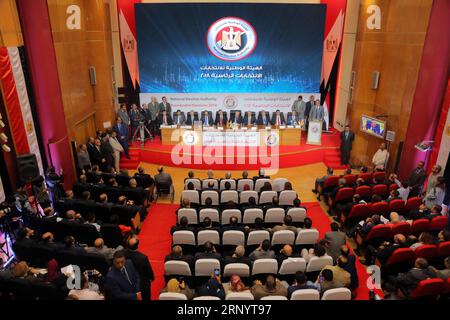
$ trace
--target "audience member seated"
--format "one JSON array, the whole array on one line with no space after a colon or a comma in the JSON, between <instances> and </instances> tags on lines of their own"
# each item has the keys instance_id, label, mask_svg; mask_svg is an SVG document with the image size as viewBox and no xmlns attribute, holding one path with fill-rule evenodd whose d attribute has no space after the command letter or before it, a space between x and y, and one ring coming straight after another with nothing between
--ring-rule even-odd
<instances>
[{"instance_id":1,"label":"audience member seated","mask_svg":"<svg viewBox=\"0 0 450 320\"><path fill-rule=\"evenodd\" d=\"M214 228L213 223L210 217L205 217L203 220L202 224L197 228L197 232L203 231L206 230L218 231L220 235L221 231L221 228L219 227L215 227Z\"/></svg>"},{"instance_id":2,"label":"audience member seated","mask_svg":"<svg viewBox=\"0 0 450 320\"><path fill-rule=\"evenodd\" d=\"M245 230L243 226L239 225L239 221L237 217L236 216L232 216L229 220L229 224L227 225L222 226L222 232L229 231L240 231L244 232Z\"/></svg>"},{"instance_id":3,"label":"audience member seated","mask_svg":"<svg viewBox=\"0 0 450 320\"><path fill-rule=\"evenodd\" d=\"M190 267L191 271L193 271L195 266L195 260L194 256L187 254L183 254L183 251L181 246L175 245L172 249L171 253L165 257L164 262L176 260L174 261L183 261L188 263Z\"/></svg>"},{"instance_id":4,"label":"audience member seated","mask_svg":"<svg viewBox=\"0 0 450 320\"><path fill-rule=\"evenodd\" d=\"M180 222L173 226L172 227L170 231L171 234L173 235L174 232L179 231L188 231L195 232L195 230L194 228L189 226L187 217L184 216L180 218Z\"/></svg>"},{"instance_id":5,"label":"audience member seated","mask_svg":"<svg viewBox=\"0 0 450 320\"><path fill-rule=\"evenodd\" d=\"M405 273L399 273L397 277L393 279L391 278L394 282L397 288L399 289L407 296L416 288L420 281L430 278L436 277L436 273L434 269L430 267L426 259L422 258L417 258L414 263L414 267Z\"/></svg>"},{"instance_id":6,"label":"audience member seated","mask_svg":"<svg viewBox=\"0 0 450 320\"><path fill-rule=\"evenodd\" d=\"M302 258L308 263L312 257L322 257L327 256L326 250L323 244L318 243L314 245L314 247L308 250L309 249L302 249L301 254Z\"/></svg>"},{"instance_id":7,"label":"audience member seated","mask_svg":"<svg viewBox=\"0 0 450 320\"><path fill-rule=\"evenodd\" d=\"M142 300L142 296L140 288L140 278L131 260L127 260L123 251L115 251L113 258L113 264L106 277L105 286L108 299L115 300Z\"/></svg>"},{"instance_id":8,"label":"audience member seated","mask_svg":"<svg viewBox=\"0 0 450 320\"><path fill-rule=\"evenodd\" d=\"M154 181L152 177L149 174L145 173L145 169L143 167L139 167L138 169L138 173L137 171L134 176L138 180L139 184L139 186L145 189L148 189L154 186Z\"/></svg>"},{"instance_id":9,"label":"audience member seated","mask_svg":"<svg viewBox=\"0 0 450 320\"><path fill-rule=\"evenodd\" d=\"M356 261L357 257L353 254L350 253L350 249L346 245L342 245L341 248L341 256L347 259L347 262L342 268L349 273L351 278L350 281L351 282L350 287L351 290L357 289L359 285L359 281L356 266Z\"/></svg>"},{"instance_id":10,"label":"audience member seated","mask_svg":"<svg viewBox=\"0 0 450 320\"><path fill-rule=\"evenodd\" d=\"M323 270L322 271L326 269L331 270L333 273L333 278L338 282L342 284L342 286L349 288L351 287L351 276L349 272L348 272L344 269L346 266L348 262L347 258L343 256L340 256L337 260L337 264L333 266L325 266Z\"/></svg>"},{"instance_id":11,"label":"audience member seated","mask_svg":"<svg viewBox=\"0 0 450 320\"><path fill-rule=\"evenodd\" d=\"M419 247L425 245L436 245L437 243L436 239L435 239L431 233L427 232L422 232L419 236L418 241L411 245L410 248L414 250L415 250Z\"/></svg>"},{"instance_id":12,"label":"audience member seated","mask_svg":"<svg viewBox=\"0 0 450 320\"><path fill-rule=\"evenodd\" d=\"M242 203L241 206L241 211L244 212L246 211L244 210L250 209L261 208L256 204L256 200L255 197L249 197L248 199L248 203Z\"/></svg>"},{"instance_id":13,"label":"audience member seated","mask_svg":"<svg viewBox=\"0 0 450 320\"><path fill-rule=\"evenodd\" d=\"M264 227L264 221L262 218L258 217L256 217L253 225L251 228L248 226L243 227L245 228L246 232L257 231L268 231L268 229Z\"/></svg>"},{"instance_id":14,"label":"audience member seated","mask_svg":"<svg viewBox=\"0 0 450 320\"><path fill-rule=\"evenodd\" d=\"M437 277L445 280L449 278L450 278L450 256L444 259L444 269L439 270L433 267L432 268L434 272L435 272Z\"/></svg>"},{"instance_id":15,"label":"audience member seated","mask_svg":"<svg viewBox=\"0 0 450 320\"><path fill-rule=\"evenodd\" d=\"M269 209L274 208L280 208L279 203L279 198L276 196L275 195L272 199L272 203L270 204L264 205L262 209L265 215ZM270 184L266 182L261 190L261 192L264 191L272 191L270 190L262 190L266 187L266 183L268 188L270 187L271 188Z\"/></svg>"},{"instance_id":16,"label":"audience member seated","mask_svg":"<svg viewBox=\"0 0 450 320\"><path fill-rule=\"evenodd\" d=\"M334 279L334 276L333 271L327 268L324 268L319 275L315 284L319 290L320 291L320 295L323 296L323 293L328 290L338 288L342 288L343 286L341 283Z\"/></svg>"},{"instance_id":17,"label":"audience member seated","mask_svg":"<svg viewBox=\"0 0 450 320\"><path fill-rule=\"evenodd\" d=\"M272 275L268 275L264 285L258 280L254 280L254 284L251 288L251 292L253 295L255 300L259 300L264 297L269 296L282 296L287 297L287 288L283 286L283 285L276 277Z\"/></svg>"},{"instance_id":18,"label":"audience member seated","mask_svg":"<svg viewBox=\"0 0 450 320\"><path fill-rule=\"evenodd\" d=\"M266 239L267 240L263 240L263 241L258 248L253 251L249 256L249 258L253 261L260 259L271 258L269 259L273 259L277 258L273 250L270 250L270 241Z\"/></svg>"},{"instance_id":19,"label":"audience member seated","mask_svg":"<svg viewBox=\"0 0 450 320\"><path fill-rule=\"evenodd\" d=\"M224 266L228 264L235 263L242 263L248 265L251 269L252 264L251 259L245 256L245 247L241 245L237 245L235 249L233 254L230 256L226 256L224 259Z\"/></svg>"},{"instance_id":20,"label":"audience member seated","mask_svg":"<svg viewBox=\"0 0 450 320\"><path fill-rule=\"evenodd\" d=\"M113 258L114 253L119 250L123 250L123 249L122 245L114 249L112 248L108 248L108 247L104 245L104 240L101 238L99 238L94 241L94 247L86 247L85 249L87 253L97 254L102 256L106 258L108 260L112 260Z\"/></svg>"},{"instance_id":21,"label":"audience member seated","mask_svg":"<svg viewBox=\"0 0 450 320\"><path fill-rule=\"evenodd\" d=\"M216 259L222 262L222 258L221 254L217 252L212 242L210 241L206 241L204 245L204 252L197 252L195 255L196 260L203 259Z\"/></svg>"},{"instance_id":22,"label":"audience member seated","mask_svg":"<svg viewBox=\"0 0 450 320\"><path fill-rule=\"evenodd\" d=\"M406 241L406 237L401 234L396 234L393 239L393 243L387 242L389 241L384 241L378 248L374 248L371 244L367 246L365 252L365 265L371 265L375 263L374 259L377 258L382 264L386 263L389 258L393 253L396 249L407 247Z\"/></svg>"},{"instance_id":23,"label":"audience member seated","mask_svg":"<svg viewBox=\"0 0 450 320\"><path fill-rule=\"evenodd\" d=\"M80 289L73 289L69 291L68 297L73 300L104 300L105 298L103 295L94 290L89 287L88 277L84 274L81 275L80 285Z\"/></svg>"},{"instance_id":24,"label":"audience member seated","mask_svg":"<svg viewBox=\"0 0 450 320\"><path fill-rule=\"evenodd\" d=\"M291 245L286 244L286 245L282 246L284 247L280 250L279 254L276 255L276 259L278 263L278 267L280 268L282 264L283 261L289 258L294 257L293 253L293 249Z\"/></svg>"},{"instance_id":25,"label":"audience member seated","mask_svg":"<svg viewBox=\"0 0 450 320\"><path fill-rule=\"evenodd\" d=\"M46 246L54 250L61 249L63 246L64 245L60 243L56 243L54 240L54 235L50 232L45 232L42 236L42 243Z\"/></svg>"},{"instance_id":26,"label":"audience member seated","mask_svg":"<svg viewBox=\"0 0 450 320\"><path fill-rule=\"evenodd\" d=\"M270 233L272 234L278 231L284 230L288 230L293 231L297 236L298 231L296 227L292 225L292 217L289 215L285 215L283 221L284 222L282 225L278 225L270 229Z\"/></svg>"},{"instance_id":27,"label":"audience member seated","mask_svg":"<svg viewBox=\"0 0 450 320\"><path fill-rule=\"evenodd\" d=\"M179 293L184 294L187 298L189 300L193 299L194 295L194 291L191 289L189 287L185 282L184 280L180 280L180 281L175 278L171 278L167 283L166 286L162 289L161 293L167 293L165 292L175 293Z\"/></svg>"},{"instance_id":28,"label":"audience member seated","mask_svg":"<svg viewBox=\"0 0 450 320\"><path fill-rule=\"evenodd\" d=\"M212 296L217 297L224 301L225 297L225 291L223 286L220 280L220 277L213 276L213 277L208 280L207 282L197 289L197 296Z\"/></svg>"},{"instance_id":29,"label":"audience member seated","mask_svg":"<svg viewBox=\"0 0 450 320\"><path fill-rule=\"evenodd\" d=\"M93 225L96 228L97 232L100 232L100 228L101 228L100 224L97 223L97 221L95 213L92 212L88 214L87 222L86 220L85 224Z\"/></svg>"},{"instance_id":30,"label":"audience member seated","mask_svg":"<svg viewBox=\"0 0 450 320\"><path fill-rule=\"evenodd\" d=\"M250 288L249 288L244 284L239 275L232 275L229 282L228 283L224 283L223 285L225 292L226 296L230 293L236 293L241 292L250 293Z\"/></svg>"},{"instance_id":31,"label":"audience member seated","mask_svg":"<svg viewBox=\"0 0 450 320\"><path fill-rule=\"evenodd\" d=\"M317 288L311 281L307 281L307 278L304 272L298 270L295 274L295 281L292 285L288 287L287 297L290 299L292 295L292 293L298 290L308 289L312 289L317 290Z\"/></svg>"},{"instance_id":32,"label":"audience member seated","mask_svg":"<svg viewBox=\"0 0 450 320\"><path fill-rule=\"evenodd\" d=\"M171 175L165 172L164 173L164 169L162 166L158 168L158 175L157 173L154 177L154 179L156 186L157 189L159 185L161 187L166 187L168 188L173 186L172 178Z\"/></svg>"},{"instance_id":33,"label":"audience member seated","mask_svg":"<svg viewBox=\"0 0 450 320\"><path fill-rule=\"evenodd\" d=\"M85 247L78 244L73 236L66 236L64 239L64 243L65 245L62 251L68 252L72 252L80 254L84 252L85 248Z\"/></svg>"},{"instance_id":34,"label":"audience member seated","mask_svg":"<svg viewBox=\"0 0 450 320\"><path fill-rule=\"evenodd\" d=\"M254 176L253 179L255 183L257 181L255 180L262 179L270 179L270 176L266 176L265 174L265 170L264 169L260 169L258 173L258 176Z\"/></svg>"}]
</instances>

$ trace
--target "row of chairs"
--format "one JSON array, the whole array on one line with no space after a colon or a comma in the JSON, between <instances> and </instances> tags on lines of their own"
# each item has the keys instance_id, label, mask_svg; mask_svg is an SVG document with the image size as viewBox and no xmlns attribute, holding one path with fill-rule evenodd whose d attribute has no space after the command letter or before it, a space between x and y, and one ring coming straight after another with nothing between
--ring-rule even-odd
<instances>
[{"instance_id":1,"label":"row of chairs","mask_svg":"<svg viewBox=\"0 0 450 320\"><path fill-rule=\"evenodd\" d=\"M73 184L73 191L76 198L81 198L84 191L89 191L91 195L91 199L99 200L100 194L106 194L110 202L115 203L117 202L119 197L123 195L129 200L133 200L135 204L140 205L145 205L148 199L148 193L144 189L139 187L135 189L128 187L112 187L107 185L99 184L79 183Z\"/></svg>"},{"instance_id":2,"label":"row of chairs","mask_svg":"<svg viewBox=\"0 0 450 320\"><path fill-rule=\"evenodd\" d=\"M293 205L293 201L297 198L297 192L290 190L281 191L279 195L276 191L264 191L259 195L257 191L242 191L239 193L234 190L226 190L219 192L212 190L207 190L200 192L196 190L184 190L181 195L181 199L188 199L191 203L204 205L207 198L211 198L213 206L226 203L230 201L241 204L248 203L249 198L253 197L256 201L256 204L263 204L272 203L273 198L279 196L279 205L284 206L288 206Z\"/></svg>"},{"instance_id":3,"label":"row of chairs","mask_svg":"<svg viewBox=\"0 0 450 320\"><path fill-rule=\"evenodd\" d=\"M388 217L391 212L396 212L400 214L405 214L412 211L417 210L422 202L422 199L418 197L414 197L409 199L406 203L400 199L396 199L389 202L380 202L364 204L358 204L353 206L351 210L347 216L341 214L341 222L347 224L345 225L350 226L362 220L364 220L371 215L376 214Z\"/></svg>"},{"instance_id":4,"label":"row of chairs","mask_svg":"<svg viewBox=\"0 0 450 320\"><path fill-rule=\"evenodd\" d=\"M334 207L336 204L341 203L348 202L352 201L353 195L356 194L360 195L364 200L370 200L372 195L378 195L385 200L389 196L390 190L395 190L398 186L393 184L391 188L384 184L378 184L380 185L375 185L371 187L369 186L362 186L354 188L350 187L346 187L339 189L334 198L328 196L328 203L329 207Z\"/></svg>"},{"instance_id":5,"label":"row of chairs","mask_svg":"<svg viewBox=\"0 0 450 320\"><path fill-rule=\"evenodd\" d=\"M417 287L413 290L409 296L409 298L414 299L428 299L430 298L435 299L440 296L450 296L450 278L447 278L446 280L438 278L433 278L431 279L427 279L420 281Z\"/></svg>"},{"instance_id":6,"label":"row of chairs","mask_svg":"<svg viewBox=\"0 0 450 320\"><path fill-rule=\"evenodd\" d=\"M201 190L208 189L209 182L212 182L214 185L213 189L218 190L225 190L225 186L226 182L229 182L231 186L231 190L243 191L245 185L248 185L250 190L260 192L262 187L267 183L271 185L273 191L280 192L285 189L285 184L290 181L285 178L277 178L272 181L268 178L260 178L256 180L250 179L238 179L237 181L234 179L220 179L220 181L216 179L205 179L201 180L196 178L189 178L185 180L185 188L186 190L189 183L193 183L195 190Z\"/></svg>"},{"instance_id":7,"label":"row of chairs","mask_svg":"<svg viewBox=\"0 0 450 320\"><path fill-rule=\"evenodd\" d=\"M196 209L188 208L180 208L177 213L177 221L180 222L181 217L186 217L188 220L188 224L192 225L196 225L207 217L209 217L213 223L224 225L229 224L231 217L238 217L238 223L253 225L256 218L260 218L264 220L265 224L282 224L286 214L291 216L294 225L301 224L303 223L306 216L306 210L303 208L290 208L286 210L282 208L271 208L266 211L265 215L261 208L246 209L243 214L242 211L238 209L230 209L224 210L220 215L218 210L209 208L202 209L197 213Z\"/></svg>"},{"instance_id":8,"label":"row of chairs","mask_svg":"<svg viewBox=\"0 0 450 320\"><path fill-rule=\"evenodd\" d=\"M351 300L351 291L346 288L337 288L333 289L330 289L324 292L324 293L321 299L318 291L314 289L305 289L294 291L291 296L290 300L301 300L305 301L318 300ZM254 296L248 292L232 292L226 295L225 300L244 300L250 301L254 300ZM187 298L184 294L180 293L161 293L158 300L187 300ZM260 299L265 301L268 300L283 300L285 301L289 299L284 296L267 296ZM203 296L199 297L195 297L193 300L220 300L220 298L212 296Z\"/></svg>"},{"instance_id":9,"label":"row of chairs","mask_svg":"<svg viewBox=\"0 0 450 320\"><path fill-rule=\"evenodd\" d=\"M380 183L386 179L386 172L376 172L372 173L368 173L352 174L342 176L331 176L327 177L322 188L319 192L323 193L336 187L339 185L339 179L344 178L347 186L352 186L356 185L356 181L358 178L362 178L366 184L373 184L374 180Z\"/></svg>"},{"instance_id":10,"label":"row of chairs","mask_svg":"<svg viewBox=\"0 0 450 320\"><path fill-rule=\"evenodd\" d=\"M32 301L33 300L43 300L47 301L62 300L67 296L67 292L65 292L56 286L50 283L46 283L37 281L31 281L27 279L15 278L8 278L0 277L0 292L5 299L24 300Z\"/></svg>"}]
</instances>

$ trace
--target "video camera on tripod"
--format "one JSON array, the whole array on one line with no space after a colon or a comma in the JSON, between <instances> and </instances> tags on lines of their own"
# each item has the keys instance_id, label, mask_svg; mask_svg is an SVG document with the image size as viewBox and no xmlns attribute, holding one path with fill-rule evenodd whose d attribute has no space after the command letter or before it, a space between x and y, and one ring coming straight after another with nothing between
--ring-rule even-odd
<instances>
[{"instance_id":1,"label":"video camera on tripod","mask_svg":"<svg viewBox=\"0 0 450 320\"><path fill-rule=\"evenodd\" d=\"M136 139L138 132L139 134L140 139L141 143L141 146L144 146L146 137L145 138L145 133L149 134L148 135L148 140L149 138L152 142L153 141L153 137L146 125L145 117L143 114L139 113L137 117L137 122L139 123L137 129L136 129L132 138L132 142L134 142Z\"/></svg>"}]
</instances>

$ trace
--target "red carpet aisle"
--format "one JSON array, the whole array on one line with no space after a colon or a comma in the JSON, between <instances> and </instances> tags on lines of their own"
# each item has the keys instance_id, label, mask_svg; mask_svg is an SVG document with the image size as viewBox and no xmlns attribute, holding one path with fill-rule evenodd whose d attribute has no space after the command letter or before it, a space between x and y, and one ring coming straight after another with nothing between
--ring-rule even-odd
<instances>
[{"instance_id":1,"label":"red carpet aisle","mask_svg":"<svg viewBox=\"0 0 450 320\"><path fill-rule=\"evenodd\" d=\"M148 256L155 275L155 280L152 284L152 299L154 300L158 298L160 290L164 287L164 257L170 253L171 247L171 239L170 230L171 226L175 224L176 220L175 212L179 205L161 204L152 204L148 215L143 224L139 235L140 243L140 250Z\"/></svg>"}]
</instances>

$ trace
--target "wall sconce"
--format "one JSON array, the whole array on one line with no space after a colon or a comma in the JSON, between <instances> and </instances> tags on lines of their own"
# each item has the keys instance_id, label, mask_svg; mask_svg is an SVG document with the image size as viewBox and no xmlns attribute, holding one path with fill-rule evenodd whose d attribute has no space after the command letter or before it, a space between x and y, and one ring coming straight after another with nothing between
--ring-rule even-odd
<instances>
[{"instance_id":1,"label":"wall sconce","mask_svg":"<svg viewBox=\"0 0 450 320\"><path fill-rule=\"evenodd\" d=\"M2 143L2 149L6 152L11 152L11 148L7 145L8 140L8 136L3 132L1 133L0 134L0 140ZM1 114L0 115L0 129L2 129L6 127L6 125L4 121L2 120L3 118Z\"/></svg>"}]
</instances>

